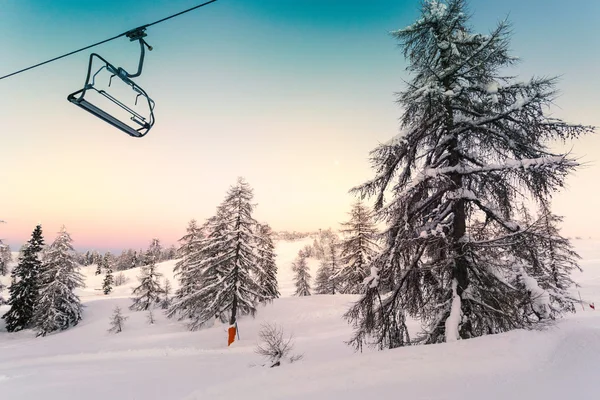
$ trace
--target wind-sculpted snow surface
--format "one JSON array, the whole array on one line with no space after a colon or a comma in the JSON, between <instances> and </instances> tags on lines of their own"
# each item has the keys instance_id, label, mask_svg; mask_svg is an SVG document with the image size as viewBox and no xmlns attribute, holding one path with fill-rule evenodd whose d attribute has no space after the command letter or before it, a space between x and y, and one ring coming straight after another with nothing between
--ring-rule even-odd
<instances>
[{"instance_id":1,"label":"wind-sculpted snow surface","mask_svg":"<svg viewBox=\"0 0 600 400\"><path fill-rule=\"evenodd\" d=\"M156 324L148 325L145 312L129 311L131 289L137 282L138 269L124 271L130 280L127 286L117 286L112 294L106 295L100 290L103 276L94 276L95 266L84 267L87 287L77 292L84 304L84 318L77 326L61 332L38 338L29 330L8 334L0 321L0 399L88 400L125 399L163 400L226 399L309 399L313 400L381 398L400 397L413 400L596 399L600 390L600 380L596 377L600 347L600 311L591 310L587 302L600 303L600 241L574 240L575 249L582 255L583 272L573 274L585 303L577 312L544 331L519 331L444 344L413 346L384 351L366 349L361 355L344 343L352 334L351 328L341 317L358 295L315 295L307 297L293 297L293 275L290 266L298 251L313 240L304 239L293 242L276 242L279 284L282 297L265 306L259 306L256 318L244 317L239 320L240 340L227 348L227 326L219 324L194 332L188 331L184 323L168 319L155 309ZM294 337L295 353L305 355L300 361L271 368L254 352L261 324L268 322L277 324ZM127 319L120 334L108 334L110 316L115 307L120 306ZM157 270L174 283L172 272L175 261L158 264ZM409 329L413 335L420 329L416 321L409 321ZM308 259L313 274L318 263Z\"/></svg>"}]
</instances>

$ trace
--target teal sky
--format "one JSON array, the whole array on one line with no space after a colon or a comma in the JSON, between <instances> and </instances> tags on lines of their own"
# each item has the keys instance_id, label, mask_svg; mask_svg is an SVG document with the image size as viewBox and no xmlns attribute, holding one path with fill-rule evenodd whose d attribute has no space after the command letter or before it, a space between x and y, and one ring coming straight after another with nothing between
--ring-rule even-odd
<instances>
[{"instance_id":1,"label":"teal sky","mask_svg":"<svg viewBox=\"0 0 600 400\"><path fill-rule=\"evenodd\" d=\"M147 55L144 73L137 81L156 102L156 127L143 139L132 139L66 102L66 95L82 87L90 50L0 82L0 131L2 136L0 162L4 190L0 196L0 216L9 222L0 227L0 236L16 247L26 240L37 222L41 222L50 240L64 223L80 248L114 249L144 246L155 236L170 244L183 234L188 220L208 218L237 176L244 176L255 189L256 217L276 229L305 230L332 227L345 220L352 199L346 191L373 175L367 160L369 150L397 133L401 111L394 102L394 92L402 90L406 64L389 31L406 26L418 17L419 2L402 0L341 1L327 0L220 0L211 5L148 29L147 40L155 49ZM596 0L518 0L497 1L473 0L469 2L475 29L486 32L507 14L514 27L512 50L524 60L515 70L523 79L535 75L562 75L554 115L571 121L600 126L600 50L600 2ZM0 76L7 73L103 39L198 4L197 0L146 1L4 0L0 16ZM555 211L565 216L566 235L600 236L597 208L600 146L598 135L564 145L589 164L569 180L569 187L555 198ZM123 38L93 49L114 64L135 70L139 47Z\"/></svg>"}]
</instances>

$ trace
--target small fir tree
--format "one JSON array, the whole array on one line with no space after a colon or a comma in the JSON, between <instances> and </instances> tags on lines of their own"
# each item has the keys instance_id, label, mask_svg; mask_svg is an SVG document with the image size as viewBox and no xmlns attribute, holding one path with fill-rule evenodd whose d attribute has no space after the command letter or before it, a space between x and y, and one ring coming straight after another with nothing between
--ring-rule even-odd
<instances>
[{"instance_id":1,"label":"small fir tree","mask_svg":"<svg viewBox=\"0 0 600 400\"><path fill-rule=\"evenodd\" d=\"M302 257L298 257L292 264L292 269L294 273L294 281L296 289L294 296L311 296L311 290L310 281L311 277L308 266L306 258Z\"/></svg>"},{"instance_id":2,"label":"small fir tree","mask_svg":"<svg viewBox=\"0 0 600 400\"><path fill-rule=\"evenodd\" d=\"M130 309L140 311L144 311L159 303L160 303L163 290L159 283L159 278L163 275L156 271L156 260L158 260L160 256L160 244L158 239L153 239L151 244L147 252L147 260L149 264L142 267L141 274L138 278L140 283L133 291L134 299Z\"/></svg>"},{"instance_id":3,"label":"small fir tree","mask_svg":"<svg viewBox=\"0 0 600 400\"><path fill-rule=\"evenodd\" d=\"M7 287L0 282L0 305L8 304L7 303L7 302L3 295L3 293L6 288Z\"/></svg>"},{"instance_id":4,"label":"small fir tree","mask_svg":"<svg viewBox=\"0 0 600 400\"><path fill-rule=\"evenodd\" d=\"M124 316L123 317L120 307L116 306L113 311L113 316L112 314L110 322L111 328L107 331L110 333L118 333L122 332L124 322L129 318Z\"/></svg>"},{"instance_id":5,"label":"small fir tree","mask_svg":"<svg viewBox=\"0 0 600 400\"><path fill-rule=\"evenodd\" d=\"M169 280L165 278L165 282L163 288L163 298L161 302L161 308L165 310L169 308L171 304L171 300L170 296L172 291L172 288Z\"/></svg>"},{"instance_id":6,"label":"small fir tree","mask_svg":"<svg viewBox=\"0 0 600 400\"><path fill-rule=\"evenodd\" d=\"M322 261L316 273L316 276L314 284L314 294L333 294L333 289L331 269L329 264L325 261Z\"/></svg>"},{"instance_id":7,"label":"small fir tree","mask_svg":"<svg viewBox=\"0 0 600 400\"><path fill-rule=\"evenodd\" d=\"M277 267L275 261L275 248L272 237L272 231L269 225L266 224L257 226L257 237L258 241L257 245L258 257L258 262L256 272L258 284L261 289L263 298L267 300L271 300L279 297L277 278Z\"/></svg>"},{"instance_id":8,"label":"small fir tree","mask_svg":"<svg viewBox=\"0 0 600 400\"><path fill-rule=\"evenodd\" d=\"M358 202L353 205L350 213L351 217L349 221L342 224L343 226L342 232L345 236L340 245L341 249L340 260L341 265L343 266L339 274L339 281L340 289L343 293L354 294L361 293L364 289L363 283L365 279L369 274L369 266L371 262L377 254L378 249L377 240L377 230L373 221L372 214L362 202Z\"/></svg>"},{"instance_id":9,"label":"small fir tree","mask_svg":"<svg viewBox=\"0 0 600 400\"><path fill-rule=\"evenodd\" d=\"M112 259L109 253L106 253L103 259L103 264L104 270L106 274L102 286L103 292L106 296L112 292L114 283L112 263Z\"/></svg>"},{"instance_id":10,"label":"small fir tree","mask_svg":"<svg viewBox=\"0 0 600 400\"><path fill-rule=\"evenodd\" d=\"M201 255L201 242L205 237L204 227L197 226L197 221L193 219L188 224L186 235L179 239L180 246L177 250L177 256L179 259L175 265L174 270L174 274L179 281L179 288L176 293L176 298L182 298L186 295L196 290L200 284L200 276L196 273L196 269L191 267L196 265Z\"/></svg>"},{"instance_id":11,"label":"small fir tree","mask_svg":"<svg viewBox=\"0 0 600 400\"><path fill-rule=\"evenodd\" d=\"M9 245L2 244L2 240L0 240L0 276L4 276L8 274L8 269L9 265L12 261L12 255L11 250Z\"/></svg>"}]
</instances>

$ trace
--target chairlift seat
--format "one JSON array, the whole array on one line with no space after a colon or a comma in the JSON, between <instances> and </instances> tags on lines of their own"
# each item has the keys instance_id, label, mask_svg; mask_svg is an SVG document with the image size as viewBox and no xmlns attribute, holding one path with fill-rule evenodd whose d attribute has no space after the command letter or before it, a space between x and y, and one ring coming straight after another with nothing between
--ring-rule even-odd
<instances>
[{"instance_id":1,"label":"chairlift seat","mask_svg":"<svg viewBox=\"0 0 600 400\"><path fill-rule=\"evenodd\" d=\"M121 68L116 68L102 57L95 53L90 54L88 71L84 88L68 95L67 100L74 104L133 137L139 138L145 136L153 126L155 121L153 112L155 103L140 86L135 83L130 77L140 76L143 60L143 43L139 42L142 46L142 52L140 64L137 74L131 75ZM130 87L131 87L136 94L136 106L140 96L148 106L148 116L143 116L108 93L104 90L100 90L95 87L95 78L104 68L112 73L111 80L114 76L118 77ZM91 103L85 96L88 91L93 91L103 96L119 107L130 115L130 120L139 126L137 129L102 109L97 105ZM102 61L104 65L93 75L91 74L94 57Z\"/></svg>"}]
</instances>

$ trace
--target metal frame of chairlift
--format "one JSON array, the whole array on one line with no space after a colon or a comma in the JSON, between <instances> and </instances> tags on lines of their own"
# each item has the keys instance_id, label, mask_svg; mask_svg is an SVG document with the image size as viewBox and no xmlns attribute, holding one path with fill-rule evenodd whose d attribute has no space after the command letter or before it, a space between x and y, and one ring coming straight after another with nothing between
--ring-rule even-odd
<instances>
[{"instance_id":1,"label":"metal frame of chairlift","mask_svg":"<svg viewBox=\"0 0 600 400\"><path fill-rule=\"evenodd\" d=\"M142 137L146 135L154 124L155 120L153 111L155 103L140 86L135 83L132 79L140 76L142 72L146 47L151 51L152 47L147 44L143 38L146 36L145 28L137 28L125 34L132 41L139 41L141 52L137 72L130 75L127 71L120 67L116 67L109 63L106 59L95 53L90 55L86 80L83 89L77 91L68 95L67 100L133 137ZM112 82L112 78L116 76L133 89L137 94L135 101L136 106L140 96L147 100L149 111L149 116L145 117L112 96L104 90L98 90L95 86L95 78L104 68L112 74L109 81L109 88ZM141 127L135 129L86 100L85 95L88 90L93 90L106 98L130 114L131 114L131 120ZM95 57L105 64L97 72L92 75L92 65Z\"/></svg>"}]
</instances>

